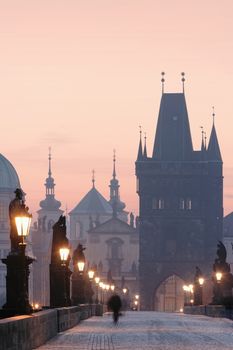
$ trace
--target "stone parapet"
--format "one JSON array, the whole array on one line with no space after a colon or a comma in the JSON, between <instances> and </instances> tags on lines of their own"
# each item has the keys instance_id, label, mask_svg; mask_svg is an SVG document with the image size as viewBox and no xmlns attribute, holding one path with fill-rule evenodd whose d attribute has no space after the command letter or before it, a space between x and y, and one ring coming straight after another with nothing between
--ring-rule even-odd
<instances>
[{"instance_id":1,"label":"stone parapet","mask_svg":"<svg viewBox=\"0 0 233 350\"><path fill-rule=\"evenodd\" d=\"M2 319L0 321L0 346L1 350L29 350L37 348L59 333L73 327L83 320L95 315L98 316L102 316L103 312L102 305L88 305L88 304L71 307L67 307L55 309L50 309L38 312L31 315L26 315L18 316Z\"/></svg>"},{"instance_id":2,"label":"stone parapet","mask_svg":"<svg viewBox=\"0 0 233 350\"><path fill-rule=\"evenodd\" d=\"M226 318L233 319L233 309L228 308L223 305L203 305L199 306L185 306L184 309L184 313L186 314L199 315L203 315L207 316L212 317Z\"/></svg>"}]
</instances>

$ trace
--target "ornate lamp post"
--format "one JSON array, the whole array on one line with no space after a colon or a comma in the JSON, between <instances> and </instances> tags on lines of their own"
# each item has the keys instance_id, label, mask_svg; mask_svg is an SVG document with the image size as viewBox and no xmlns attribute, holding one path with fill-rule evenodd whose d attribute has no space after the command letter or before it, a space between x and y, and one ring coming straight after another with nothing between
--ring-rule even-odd
<instances>
[{"instance_id":1,"label":"ornate lamp post","mask_svg":"<svg viewBox=\"0 0 233 350\"><path fill-rule=\"evenodd\" d=\"M59 307L68 306L71 304L70 297L70 277L72 273L69 268L70 257L69 252L69 242L66 236L66 220L65 216L60 216L59 220L54 224L53 229L53 235L51 255L50 274L50 307Z\"/></svg>"},{"instance_id":2,"label":"ornate lamp post","mask_svg":"<svg viewBox=\"0 0 233 350\"><path fill-rule=\"evenodd\" d=\"M84 275L85 263L85 259L84 250L87 249L83 247L82 244L78 244L78 245L73 254L73 266L74 270L72 276L72 305L75 305L82 304L86 302L85 291L85 282Z\"/></svg>"},{"instance_id":3,"label":"ornate lamp post","mask_svg":"<svg viewBox=\"0 0 233 350\"><path fill-rule=\"evenodd\" d=\"M95 278L96 290L96 294L95 303L98 304L99 302L99 287L100 279L97 275Z\"/></svg>"},{"instance_id":4,"label":"ornate lamp post","mask_svg":"<svg viewBox=\"0 0 233 350\"><path fill-rule=\"evenodd\" d=\"M203 289L204 279L201 270L196 265L196 270L194 280L194 300L194 305L202 305L203 303Z\"/></svg>"},{"instance_id":5,"label":"ornate lamp post","mask_svg":"<svg viewBox=\"0 0 233 350\"><path fill-rule=\"evenodd\" d=\"M6 303L3 307L3 313L7 316L12 316L18 314L30 314L32 311L32 307L29 303L28 290L29 265L33 262L33 259L25 254L26 245L25 238L29 233L32 214L29 214L28 209L25 205L23 198L23 193L21 189L16 189L15 194L16 194L15 199L11 201L9 208L10 228L11 250L6 259L2 259L2 262L7 265L6 288Z\"/></svg>"}]
</instances>

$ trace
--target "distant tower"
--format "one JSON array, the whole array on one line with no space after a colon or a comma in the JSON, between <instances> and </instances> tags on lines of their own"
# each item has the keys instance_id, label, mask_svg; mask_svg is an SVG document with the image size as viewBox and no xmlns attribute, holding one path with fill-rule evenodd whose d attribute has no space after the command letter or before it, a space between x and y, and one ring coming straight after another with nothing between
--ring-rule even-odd
<instances>
[{"instance_id":1,"label":"distant tower","mask_svg":"<svg viewBox=\"0 0 233 350\"><path fill-rule=\"evenodd\" d=\"M109 202L113 209L114 210L116 210L117 217L122 220L126 222L127 222L128 218L128 212L124 211L125 205L125 203L120 200L120 198L119 187L120 187L118 179L116 177L116 154L114 149L113 160L113 171L112 178L110 181L110 186L109 184L110 192L110 198Z\"/></svg>"},{"instance_id":2,"label":"distant tower","mask_svg":"<svg viewBox=\"0 0 233 350\"><path fill-rule=\"evenodd\" d=\"M61 202L55 199L55 190L54 192L55 185L54 180L52 176L51 165L51 151L49 148L48 167L48 176L45 182L45 199L40 202L41 209L37 210L38 215L38 219L34 226L32 233L32 237L33 251L36 257L37 261L32 268L34 269L33 286L34 301L42 305L48 306L50 301L49 300L50 291L49 288L49 267L51 255L52 232L52 228L54 224L63 213L63 210L60 209L61 205Z\"/></svg>"},{"instance_id":3,"label":"distant tower","mask_svg":"<svg viewBox=\"0 0 233 350\"><path fill-rule=\"evenodd\" d=\"M144 157L142 151L141 134L139 144L138 155L136 163L137 188L140 204L140 243L139 264L141 308L145 310L174 311L180 308L183 302L183 294L182 287L183 283L192 281L195 266L199 266L203 273L210 275L215 254L217 240L221 240L222 236L223 204L223 191L222 160L214 122L207 150L203 137L201 151L193 150L192 142L184 92L184 74L182 74L183 93L163 93L161 101L152 157Z\"/></svg>"}]
</instances>

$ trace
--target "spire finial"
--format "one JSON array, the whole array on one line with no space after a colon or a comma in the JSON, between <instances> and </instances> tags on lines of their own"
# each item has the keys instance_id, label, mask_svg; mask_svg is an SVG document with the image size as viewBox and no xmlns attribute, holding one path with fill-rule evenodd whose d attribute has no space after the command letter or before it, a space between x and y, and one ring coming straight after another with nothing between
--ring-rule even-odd
<instances>
[{"instance_id":1,"label":"spire finial","mask_svg":"<svg viewBox=\"0 0 233 350\"><path fill-rule=\"evenodd\" d=\"M162 87L162 95L164 92L164 84L165 80L164 75L165 77L165 72L161 72L161 75L162 79L161 77Z\"/></svg>"},{"instance_id":2,"label":"spire finial","mask_svg":"<svg viewBox=\"0 0 233 350\"><path fill-rule=\"evenodd\" d=\"M181 78L182 84L183 92L184 94L185 88L184 90L185 76L185 72L181 72L182 80Z\"/></svg>"},{"instance_id":3,"label":"spire finial","mask_svg":"<svg viewBox=\"0 0 233 350\"><path fill-rule=\"evenodd\" d=\"M95 171L93 168L92 173L92 178L93 188L95 188Z\"/></svg>"},{"instance_id":4,"label":"spire finial","mask_svg":"<svg viewBox=\"0 0 233 350\"><path fill-rule=\"evenodd\" d=\"M204 142L205 148L206 151L207 149L207 135L205 131L204 133L205 137L204 135L205 144Z\"/></svg>"},{"instance_id":5,"label":"spire finial","mask_svg":"<svg viewBox=\"0 0 233 350\"><path fill-rule=\"evenodd\" d=\"M201 150L203 151L205 149L204 140L204 132L203 128L204 130L203 126L200 126L202 138L201 145Z\"/></svg>"},{"instance_id":6,"label":"spire finial","mask_svg":"<svg viewBox=\"0 0 233 350\"><path fill-rule=\"evenodd\" d=\"M144 136L144 150L143 155L146 159L147 157L147 147L146 143L147 139L147 135L145 131Z\"/></svg>"},{"instance_id":7,"label":"spire finial","mask_svg":"<svg viewBox=\"0 0 233 350\"><path fill-rule=\"evenodd\" d=\"M113 149L113 179L117 178L116 177L116 171L115 167L116 159L116 151L117 150Z\"/></svg>"},{"instance_id":8,"label":"spire finial","mask_svg":"<svg viewBox=\"0 0 233 350\"><path fill-rule=\"evenodd\" d=\"M213 122L213 126L215 123L215 108L216 107L212 106L212 112Z\"/></svg>"},{"instance_id":9,"label":"spire finial","mask_svg":"<svg viewBox=\"0 0 233 350\"><path fill-rule=\"evenodd\" d=\"M141 141L142 130L142 126L140 124L139 127L140 139Z\"/></svg>"},{"instance_id":10,"label":"spire finial","mask_svg":"<svg viewBox=\"0 0 233 350\"><path fill-rule=\"evenodd\" d=\"M51 155L51 147L49 147L49 158L48 156L49 164L49 169L48 174L50 178L52 173L51 170L51 158L52 160Z\"/></svg>"}]
</instances>

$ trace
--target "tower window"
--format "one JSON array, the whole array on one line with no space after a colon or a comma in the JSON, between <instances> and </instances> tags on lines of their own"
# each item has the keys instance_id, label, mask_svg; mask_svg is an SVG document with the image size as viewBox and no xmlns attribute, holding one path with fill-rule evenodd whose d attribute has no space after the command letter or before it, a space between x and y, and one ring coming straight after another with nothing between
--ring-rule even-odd
<instances>
[{"instance_id":1,"label":"tower window","mask_svg":"<svg viewBox=\"0 0 233 350\"><path fill-rule=\"evenodd\" d=\"M185 200L182 198L181 197L179 204L179 208L180 210L184 210L185 208Z\"/></svg>"},{"instance_id":2,"label":"tower window","mask_svg":"<svg viewBox=\"0 0 233 350\"><path fill-rule=\"evenodd\" d=\"M164 199L160 198L159 199L157 198L153 198L152 203L152 209L156 209L160 210L164 209Z\"/></svg>"},{"instance_id":3,"label":"tower window","mask_svg":"<svg viewBox=\"0 0 233 350\"><path fill-rule=\"evenodd\" d=\"M192 202L190 198L189 197L186 201L186 209L188 210L192 210Z\"/></svg>"}]
</instances>

